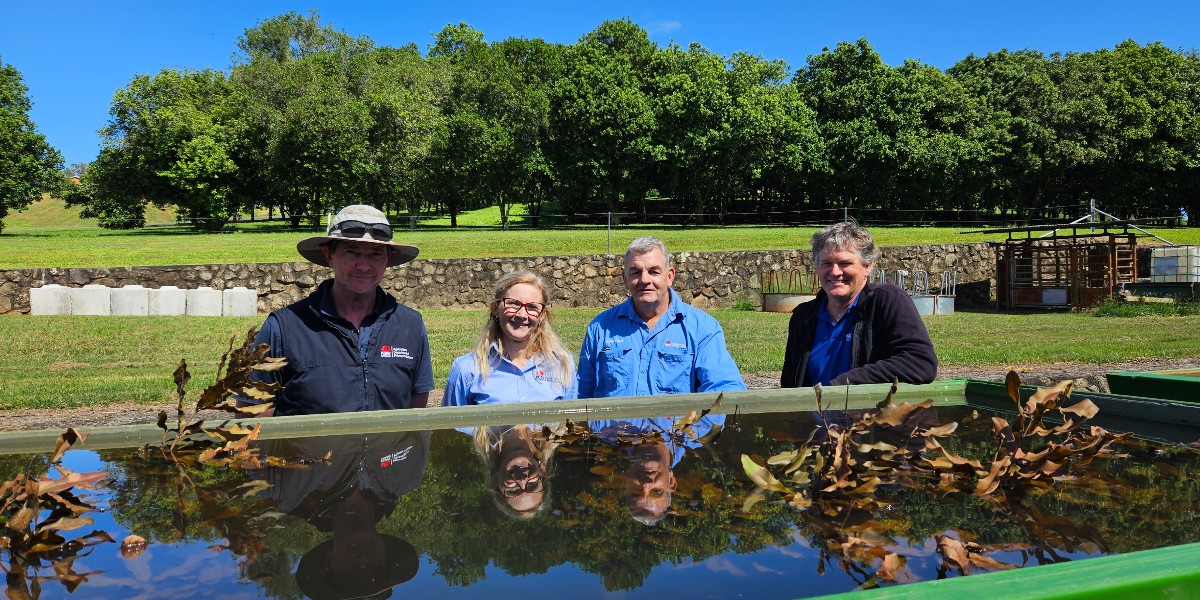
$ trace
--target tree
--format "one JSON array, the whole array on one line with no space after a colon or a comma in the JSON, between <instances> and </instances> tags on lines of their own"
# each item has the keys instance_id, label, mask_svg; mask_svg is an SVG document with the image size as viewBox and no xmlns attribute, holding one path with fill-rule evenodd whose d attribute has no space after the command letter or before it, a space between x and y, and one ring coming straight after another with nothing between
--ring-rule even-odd
<instances>
[{"instance_id":1,"label":"tree","mask_svg":"<svg viewBox=\"0 0 1200 600\"><path fill-rule=\"evenodd\" d=\"M353 56L368 53L373 45L368 38L356 38L321 23L318 11L313 8L306 17L294 11L260 22L256 27L247 29L237 42L240 55L235 57L236 62L243 64L261 61L286 62L320 54L338 54Z\"/></svg>"},{"instance_id":2,"label":"tree","mask_svg":"<svg viewBox=\"0 0 1200 600\"><path fill-rule=\"evenodd\" d=\"M606 22L566 51L564 76L555 88L550 113L553 147L551 154L560 184L556 192L564 212L619 211L623 201L641 202L650 187L647 176L650 166L659 159L652 139L656 126L652 100L645 88L650 61L657 49L646 32L627 20Z\"/></svg>"},{"instance_id":3,"label":"tree","mask_svg":"<svg viewBox=\"0 0 1200 600\"><path fill-rule=\"evenodd\" d=\"M1049 61L1039 52L1028 50L1014 51L1003 50L981 57L970 55L949 68L947 73L961 84L968 93L982 102L987 122L995 133L997 151L988 161L986 173L981 173L979 209L1022 210L1054 204L1048 201L1054 179L1051 160L1052 149L1057 143L1057 133L1050 120L1052 110L1058 101L1058 90L1053 78Z\"/></svg>"},{"instance_id":4,"label":"tree","mask_svg":"<svg viewBox=\"0 0 1200 600\"><path fill-rule=\"evenodd\" d=\"M727 84L733 103L729 117L730 133L727 156L731 193L750 201L756 214L755 222L768 222L773 219L767 213L779 208L798 210L807 202L807 192L813 178L819 174L826 174L828 169L822 141L818 133L814 111L806 104L795 86L785 84L790 68L782 61L769 61L743 53L736 53L728 62Z\"/></svg>"},{"instance_id":5,"label":"tree","mask_svg":"<svg viewBox=\"0 0 1200 600\"><path fill-rule=\"evenodd\" d=\"M911 60L896 69L885 64L864 38L854 44L842 42L835 49L809 58L808 65L797 74L794 81L815 110L829 160L829 174L819 177L816 190L826 207L847 206L878 210L922 210L964 206L979 194L969 185L977 180L973 175L990 153L989 138L977 101L963 90L961 85L938 70ZM888 219L905 218L892 212Z\"/></svg>"},{"instance_id":6,"label":"tree","mask_svg":"<svg viewBox=\"0 0 1200 600\"><path fill-rule=\"evenodd\" d=\"M537 226L543 203L548 200L556 182L556 176L547 158L547 148L550 138L550 100L555 82L561 79L564 68L563 60L564 46L537 39L510 38L492 45L492 49L507 68L506 72L513 94L511 100L504 104L506 117L502 118L513 140L512 151L504 168L509 169L510 192L501 191L500 200L504 199L506 193L526 203L528 213ZM507 220L507 212L502 202L502 210Z\"/></svg>"},{"instance_id":7,"label":"tree","mask_svg":"<svg viewBox=\"0 0 1200 600\"><path fill-rule=\"evenodd\" d=\"M37 132L36 127L29 115L32 104L27 95L28 91L18 70L14 66L0 62L0 231L3 231L3 218L12 210L22 210L39 198L42 192L60 189L63 158L56 149L50 146L43 135Z\"/></svg>"},{"instance_id":8,"label":"tree","mask_svg":"<svg viewBox=\"0 0 1200 600\"><path fill-rule=\"evenodd\" d=\"M429 53L430 63L450 74L450 84L442 106L442 117L431 160L436 166L430 170L440 203L450 211L452 227L457 225L457 214L461 209L499 205L502 223L507 224L509 206L514 202L533 197L540 204L550 186L550 175L544 154L543 145L548 127L548 88L559 72L557 49L540 40L508 40L501 44L486 44L480 32L460 23L456 26L448 26L438 33Z\"/></svg>"},{"instance_id":9,"label":"tree","mask_svg":"<svg viewBox=\"0 0 1200 600\"><path fill-rule=\"evenodd\" d=\"M68 194L67 203L85 205L83 216L98 218L102 226L116 228L141 227L145 204L152 203L161 208L175 207L179 218L190 220L197 229L218 230L237 215L244 201L238 194L238 169L233 157L240 140L229 101L230 93L226 76L217 70L179 71L167 69L154 76L139 75L114 95L109 122L102 130L103 149L94 166L85 174L81 188Z\"/></svg>"},{"instance_id":10,"label":"tree","mask_svg":"<svg viewBox=\"0 0 1200 600\"><path fill-rule=\"evenodd\" d=\"M936 68L909 60L896 70L900 78L898 96L901 121L896 135L897 195L892 201L892 208L913 212L907 214L909 219L922 221L937 210L975 208L980 196L980 171L995 157L995 134L987 125L981 102L966 92L962 85Z\"/></svg>"},{"instance_id":11,"label":"tree","mask_svg":"<svg viewBox=\"0 0 1200 600\"><path fill-rule=\"evenodd\" d=\"M697 44L692 44L685 52L676 44L657 54L648 88L654 109L656 154L662 156L666 174L665 188L697 217L697 223L704 223L704 213L713 208L720 209L720 201L727 198L732 180L727 169L732 131L729 119L733 104L726 83L726 61Z\"/></svg>"},{"instance_id":12,"label":"tree","mask_svg":"<svg viewBox=\"0 0 1200 600\"><path fill-rule=\"evenodd\" d=\"M304 217L315 227L322 214L342 205L362 201L372 169L368 142L371 128L369 103L363 96L372 71L374 45L369 38L355 38L321 24L314 10L307 18L294 12L264 21L244 34L238 44L242 53L230 76L240 113L240 138L244 143L235 160L248 193L277 208L297 226Z\"/></svg>"},{"instance_id":13,"label":"tree","mask_svg":"<svg viewBox=\"0 0 1200 600\"><path fill-rule=\"evenodd\" d=\"M96 219L101 228L123 230L143 227L145 223L145 210L146 200L131 187L123 185L123 181L135 181L139 176L138 166L129 153L110 147L104 147L82 176L80 185L69 187L63 196L67 206L81 206L80 218Z\"/></svg>"},{"instance_id":14,"label":"tree","mask_svg":"<svg viewBox=\"0 0 1200 600\"><path fill-rule=\"evenodd\" d=\"M1200 188L1195 182L1200 170L1200 96L1195 89L1197 60L1195 54L1177 53L1158 43L1141 46L1132 41L1124 41L1111 50L1101 50L1090 55L1104 74L1104 85L1100 95L1112 120L1112 149L1097 165L1093 177L1098 185L1092 195L1110 211L1120 210L1123 216L1153 217L1178 215Z\"/></svg>"},{"instance_id":15,"label":"tree","mask_svg":"<svg viewBox=\"0 0 1200 600\"><path fill-rule=\"evenodd\" d=\"M495 147L505 143L503 132L484 112L494 100L491 96L489 81L500 64L495 60L481 32L463 23L447 26L437 34L429 50L429 60L449 75L449 86L441 107L441 114L429 159L426 187L431 192L436 203L448 211L452 228L456 226L459 212L487 205L492 195L490 187L495 155L503 153L505 149Z\"/></svg>"},{"instance_id":16,"label":"tree","mask_svg":"<svg viewBox=\"0 0 1200 600\"><path fill-rule=\"evenodd\" d=\"M819 208L848 207L880 208L893 194L898 167L895 142L901 120L896 94L900 86L900 76L882 60L864 38L855 43L841 42L832 51L827 49L818 55L809 57L807 65L797 72L793 80L805 100L816 112L819 131L824 142L830 167L827 175L816 180L814 188Z\"/></svg>"},{"instance_id":17,"label":"tree","mask_svg":"<svg viewBox=\"0 0 1200 600\"><path fill-rule=\"evenodd\" d=\"M441 117L440 108L448 91L450 74L423 59L414 44L401 48L379 48L371 54L372 67L364 84L364 101L370 114L370 129L368 147L370 165L366 182L366 192L383 210L418 215L432 192L421 185L427 180L422 171L429 163Z\"/></svg>"}]
</instances>

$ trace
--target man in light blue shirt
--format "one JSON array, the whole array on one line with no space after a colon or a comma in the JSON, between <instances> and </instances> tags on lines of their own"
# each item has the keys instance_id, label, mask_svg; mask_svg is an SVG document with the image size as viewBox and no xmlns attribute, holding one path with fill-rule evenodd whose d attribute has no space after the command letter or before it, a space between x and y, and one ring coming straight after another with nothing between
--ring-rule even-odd
<instances>
[{"instance_id":1,"label":"man in light blue shirt","mask_svg":"<svg viewBox=\"0 0 1200 600\"><path fill-rule=\"evenodd\" d=\"M578 370L577 390L579 398L689 393L746 389L739 370L727 350L722 328L713 317L681 301L671 286L675 276L669 253L661 240L645 235L633 241L625 253L623 277L631 298L599 314L589 325L581 348Z\"/></svg>"}]
</instances>

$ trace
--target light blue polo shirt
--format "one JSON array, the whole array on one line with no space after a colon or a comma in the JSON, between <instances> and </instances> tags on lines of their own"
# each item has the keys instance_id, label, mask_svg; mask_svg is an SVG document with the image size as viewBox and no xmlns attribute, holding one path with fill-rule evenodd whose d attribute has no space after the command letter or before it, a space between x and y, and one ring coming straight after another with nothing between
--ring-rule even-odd
<instances>
[{"instance_id":1,"label":"light blue polo shirt","mask_svg":"<svg viewBox=\"0 0 1200 600\"><path fill-rule=\"evenodd\" d=\"M852 362L852 336L854 325L857 320L857 307L858 299L857 295L850 307L838 322L834 323L827 309L827 304L822 303L818 312L817 325L805 373L805 386L811 386L816 384L829 385L832 379L850 370Z\"/></svg>"},{"instance_id":2,"label":"light blue polo shirt","mask_svg":"<svg viewBox=\"0 0 1200 600\"><path fill-rule=\"evenodd\" d=\"M566 380L552 368L552 364L540 355L534 357L522 368L503 357L494 343L489 354L491 368L486 380L480 376L473 353L465 354L455 359L452 364L441 406L459 406L571 399L576 397L574 379Z\"/></svg>"}]
</instances>

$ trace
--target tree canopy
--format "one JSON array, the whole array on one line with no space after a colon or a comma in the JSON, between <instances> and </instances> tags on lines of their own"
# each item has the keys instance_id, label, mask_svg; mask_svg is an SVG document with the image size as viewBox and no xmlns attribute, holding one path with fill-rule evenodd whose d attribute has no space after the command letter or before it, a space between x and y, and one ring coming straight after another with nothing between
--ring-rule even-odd
<instances>
[{"instance_id":1,"label":"tree canopy","mask_svg":"<svg viewBox=\"0 0 1200 600\"><path fill-rule=\"evenodd\" d=\"M37 132L36 127L29 115L32 104L28 97L28 91L18 70L0 59L0 231L3 231L3 218L12 210L21 210L40 198L41 193L58 189L61 183L62 156L57 150L49 145L43 135Z\"/></svg>"},{"instance_id":2,"label":"tree canopy","mask_svg":"<svg viewBox=\"0 0 1200 600\"><path fill-rule=\"evenodd\" d=\"M1092 52L1044 55L1032 49L966 56L946 71L912 60L890 67L864 38L827 48L796 69L778 60L742 53L722 57L697 44L660 46L630 19L606 21L570 46L519 37L493 42L466 23L445 26L426 48L381 46L322 24L318 15L291 12L245 30L228 70L175 71L138 76L114 95L101 153L69 200L107 227L137 227L146 204L171 208L198 227L215 229L257 208L291 219L295 226L354 202L377 204L393 214L449 216L453 226L460 212L497 205L505 222L511 205L523 203L534 222L600 223L612 212L629 222L811 222L829 219L847 207L867 221L986 223L1075 216L1091 199L1128 218L1200 212L1200 60L1196 53L1129 41Z\"/></svg>"}]
</instances>

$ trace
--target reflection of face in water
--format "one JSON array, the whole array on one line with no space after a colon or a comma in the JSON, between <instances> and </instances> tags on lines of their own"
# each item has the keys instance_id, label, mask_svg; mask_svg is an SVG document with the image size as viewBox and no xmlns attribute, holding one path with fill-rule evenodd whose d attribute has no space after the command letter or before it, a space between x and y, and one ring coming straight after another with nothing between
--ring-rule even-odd
<instances>
[{"instance_id":1,"label":"reflection of face in water","mask_svg":"<svg viewBox=\"0 0 1200 600\"><path fill-rule=\"evenodd\" d=\"M543 465L533 454L527 444L514 444L512 449L503 453L500 458L500 472L499 491L505 502L513 510L524 513L539 508L545 498L545 470Z\"/></svg>"},{"instance_id":2,"label":"reflection of face in water","mask_svg":"<svg viewBox=\"0 0 1200 600\"><path fill-rule=\"evenodd\" d=\"M474 449L484 460L490 472L491 492L496 507L503 513L512 518L524 520L532 518L545 510L549 503L550 495L548 481L551 463L556 444L550 441L538 426L518 425L510 427L489 427L474 429Z\"/></svg>"},{"instance_id":3,"label":"reflection of face in water","mask_svg":"<svg viewBox=\"0 0 1200 600\"><path fill-rule=\"evenodd\" d=\"M346 589L366 584L370 587L381 587L381 580L388 570L385 538L376 530L376 507L374 502L364 497L360 490L356 489L334 509L332 546L331 550L325 557L325 566L328 570L328 576L337 588Z\"/></svg>"},{"instance_id":4,"label":"reflection of face in water","mask_svg":"<svg viewBox=\"0 0 1200 600\"><path fill-rule=\"evenodd\" d=\"M634 448L630 457L630 465L625 471L625 501L631 515L636 521L649 525L657 524L664 516L671 503L672 493L677 489L677 482L671 467L671 449L665 444L658 441L639 445Z\"/></svg>"},{"instance_id":5,"label":"reflection of face in water","mask_svg":"<svg viewBox=\"0 0 1200 600\"><path fill-rule=\"evenodd\" d=\"M617 449L616 456L618 461L629 460L622 471L624 497L629 513L634 520L645 525L654 525L660 522L670 508L673 494L678 488L673 468L689 450L711 442L718 436L726 416L721 414L712 414L684 422L674 418L638 418L589 421L588 428L596 439Z\"/></svg>"}]
</instances>

